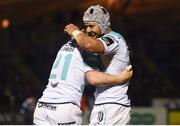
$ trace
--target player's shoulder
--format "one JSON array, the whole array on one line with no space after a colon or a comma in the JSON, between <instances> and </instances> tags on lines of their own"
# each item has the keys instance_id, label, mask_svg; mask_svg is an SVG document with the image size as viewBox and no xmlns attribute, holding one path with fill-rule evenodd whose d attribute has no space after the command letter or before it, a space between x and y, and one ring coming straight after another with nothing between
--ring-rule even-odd
<instances>
[{"instance_id":1,"label":"player's shoulder","mask_svg":"<svg viewBox=\"0 0 180 126\"><path fill-rule=\"evenodd\" d=\"M110 32L102 36L102 38L105 37L111 38L112 40L117 41L123 39L122 35L120 33L113 31Z\"/></svg>"},{"instance_id":2,"label":"player's shoulder","mask_svg":"<svg viewBox=\"0 0 180 126\"><path fill-rule=\"evenodd\" d=\"M117 39L123 39L123 37L119 32L111 31L111 33L110 31L108 35L116 38Z\"/></svg>"},{"instance_id":3,"label":"player's shoulder","mask_svg":"<svg viewBox=\"0 0 180 126\"><path fill-rule=\"evenodd\" d=\"M121 34L117 32L113 31L110 32L106 34L101 37L101 40L108 41L111 43L120 43L121 41L125 41Z\"/></svg>"}]
</instances>

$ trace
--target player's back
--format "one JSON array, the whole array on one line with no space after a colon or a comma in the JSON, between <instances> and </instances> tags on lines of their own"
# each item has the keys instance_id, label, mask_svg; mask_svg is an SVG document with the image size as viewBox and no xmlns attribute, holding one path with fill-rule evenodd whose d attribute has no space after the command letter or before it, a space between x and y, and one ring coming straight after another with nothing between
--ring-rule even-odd
<instances>
[{"instance_id":1,"label":"player's back","mask_svg":"<svg viewBox=\"0 0 180 126\"><path fill-rule=\"evenodd\" d=\"M79 50L76 46L73 46L72 42L69 42L63 46L59 51L56 58L50 73L49 82L44 92L43 91L43 96L41 97L39 101L43 102L54 103L61 103L72 102L78 105L80 105L80 102L82 94L84 87L85 81L84 83L85 74L86 70L90 68L83 63L83 60L81 54Z\"/></svg>"}]
</instances>

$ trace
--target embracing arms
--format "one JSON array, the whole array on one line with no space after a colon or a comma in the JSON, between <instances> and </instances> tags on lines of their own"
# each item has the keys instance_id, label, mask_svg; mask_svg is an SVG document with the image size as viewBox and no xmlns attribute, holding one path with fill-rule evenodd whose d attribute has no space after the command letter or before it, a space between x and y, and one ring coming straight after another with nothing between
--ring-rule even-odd
<instances>
[{"instance_id":1,"label":"embracing arms","mask_svg":"<svg viewBox=\"0 0 180 126\"><path fill-rule=\"evenodd\" d=\"M91 37L87 35L83 32L76 26L74 24L70 24L66 26L64 30L66 32L75 39L77 43L81 48L93 53L102 54L104 53L104 48L103 43L99 40L95 38Z\"/></svg>"},{"instance_id":2,"label":"embracing arms","mask_svg":"<svg viewBox=\"0 0 180 126\"><path fill-rule=\"evenodd\" d=\"M103 73L98 71L93 70L89 71L86 73L86 77L89 83L90 84L94 86L109 86L114 85L121 84L121 85L126 83L127 82L131 79L133 73L132 68L132 67L130 64L127 68L117 75L112 75L107 73Z\"/></svg>"}]
</instances>

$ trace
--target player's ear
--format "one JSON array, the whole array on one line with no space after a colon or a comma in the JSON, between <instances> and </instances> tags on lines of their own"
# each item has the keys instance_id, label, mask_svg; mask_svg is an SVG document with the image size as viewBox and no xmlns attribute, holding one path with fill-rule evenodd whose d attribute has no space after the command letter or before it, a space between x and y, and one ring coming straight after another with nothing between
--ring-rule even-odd
<instances>
[{"instance_id":1,"label":"player's ear","mask_svg":"<svg viewBox=\"0 0 180 126\"><path fill-rule=\"evenodd\" d=\"M85 29L83 27L81 31L85 33Z\"/></svg>"}]
</instances>

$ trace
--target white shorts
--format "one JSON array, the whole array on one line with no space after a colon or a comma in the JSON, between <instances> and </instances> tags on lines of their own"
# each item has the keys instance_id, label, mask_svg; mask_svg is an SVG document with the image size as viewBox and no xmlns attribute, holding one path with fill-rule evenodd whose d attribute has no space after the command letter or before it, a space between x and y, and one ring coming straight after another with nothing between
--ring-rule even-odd
<instances>
[{"instance_id":1,"label":"white shorts","mask_svg":"<svg viewBox=\"0 0 180 126\"><path fill-rule=\"evenodd\" d=\"M121 105L117 104L103 104L101 105L95 105L92 111L90 118L90 125L128 125L130 120L130 117L131 107Z\"/></svg>"},{"instance_id":2,"label":"white shorts","mask_svg":"<svg viewBox=\"0 0 180 126\"><path fill-rule=\"evenodd\" d=\"M78 106L71 103L60 104L56 104L44 103L38 102L35 109L34 114L34 116L33 123L37 125L81 125L82 123L82 112Z\"/></svg>"}]
</instances>

